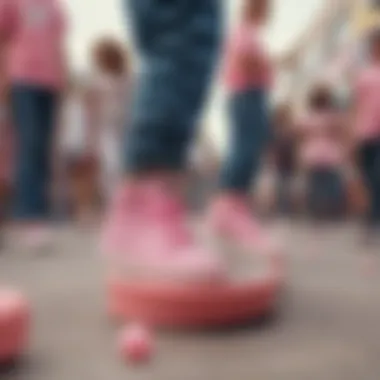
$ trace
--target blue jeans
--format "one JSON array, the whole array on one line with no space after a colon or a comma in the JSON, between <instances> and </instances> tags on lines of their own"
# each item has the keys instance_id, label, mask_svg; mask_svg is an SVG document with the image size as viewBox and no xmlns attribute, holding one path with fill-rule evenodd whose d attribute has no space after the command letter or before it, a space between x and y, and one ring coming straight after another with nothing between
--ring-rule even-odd
<instances>
[{"instance_id":1,"label":"blue jeans","mask_svg":"<svg viewBox=\"0 0 380 380\"><path fill-rule=\"evenodd\" d=\"M11 111L15 130L16 144L15 188L14 197L14 216L21 220L37 220L47 218L49 214L49 189L51 173L51 158L52 141L58 101L58 95L55 91L36 86L24 84L13 84L11 88Z\"/></svg>"},{"instance_id":2,"label":"blue jeans","mask_svg":"<svg viewBox=\"0 0 380 380\"><path fill-rule=\"evenodd\" d=\"M190 143L196 133L196 126L200 110L203 105L218 54L222 33L221 17L222 5L220 0L125 0L129 10L137 47L141 57L141 72L138 78L134 95L132 111L125 144L125 166L129 172L138 173L154 170L180 170L185 166Z\"/></svg>"},{"instance_id":3,"label":"blue jeans","mask_svg":"<svg viewBox=\"0 0 380 380\"><path fill-rule=\"evenodd\" d=\"M308 174L308 181L307 202L309 210L313 216L318 217L335 216L342 215L345 205L345 192L343 180L339 171L333 168L314 168Z\"/></svg>"},{"instance_id":4,"label":"blue jeans","mask_svg":"<svg viewBox=\"0 0 380 380\"><path fill-rule=\"evenodd\" d=\"M367 216L367 220L368 224L373 225L380 226L380 140L376 140L363 143L359 150L359 165L368 192L369 200L369 206Z\"/></svg>"},{"instance_id":5,"label":"blue jeans","mask_svg":"<svg viewBox=\"0 0 380 380\"><path fill-rule=\"evenodd\" d=\"M248 192L251 183L256 179L260 166L261 159L271 136L269 124L269 115L267 101L267 91L263 89L251 89L246 91L233 94L229 98L228 106L231 122L229 146L229 151L225 162L222 168L220 179L220 187L224 190L243 192Z\"/></svg>"}]
</instances>

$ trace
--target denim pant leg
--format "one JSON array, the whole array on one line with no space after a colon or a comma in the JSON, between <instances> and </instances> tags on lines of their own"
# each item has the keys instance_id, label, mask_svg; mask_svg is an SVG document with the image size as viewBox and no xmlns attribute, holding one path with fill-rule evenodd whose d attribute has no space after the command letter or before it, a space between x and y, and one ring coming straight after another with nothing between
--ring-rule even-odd
<instances>
[{"instance_id":1,"label":"denim pant leg","mask_svg":"<svg viewBox=\"0 0 380 380\"><path fill-rule=\"evenodd\" d=\"M346 194L343 181L341 174L338 169L334 168L326 169L325 174L325 187L324 192L326 212L330 215L336 217L342 214L345 208L346 200Z\"/></svg>"},{"instance_id":2,"label":"denim pant leg","mask_svg":"<svg viewBox=\"0 0 380 380\"><path fill-rule=\"evenodd\" d=\"M125 161L127 170L131 172L166 169L179 170L185 165L190 142L195 133L195 125L209 85L221 40L221 12L222 2L218 0L127 0L136 42L142 60L141 69L134 94L132 113L125 141Z\"/></svg>"},{"instance_id":3,"label":"denim pant leg","mask_svg":"<svg viewBox=\"0 0 380 380\"><path fill-rule=\"evenodd\" d=\"M367 215L367 223L370 225L375 225L380 224L380 143L373 142L369 142L362 145L359 150L359 166L361 169L362 175L367 189L369 200L369 205Z\"/></svg>"},{"instance_id":4,"label":"denim pant leg","mask_svg":"<svg viewBox=\"0 0 380 380\"><path fill-rule=\"evenodd\" d=\"M318 169L311 169L308 174L307 187L307 201L308 209L312 217L318 217L322 215L324 206L324 200L325 196L324 195L326 183L324 174L322 170Z\"/></svg>"},{"instance_id":5,"label":"denim pant leg","mask_svg":"<svg viewBox=\"0 0 380 380\"><path fill-rule=\"evenodd\" d=\"M244 92L233 94L229 100L229 111L231 122L229 148L227 158L221 170L220 185L222 190L242 192L248 192L251 184L256 178L260 167L260 163L270 137L269 121L266 90L261 89L252 89Z\"/></svg>"},{"instance_id":6,"label":"denim pant leg","mask_svg":"<svg viewBox=\"0 0 380 380\"><path fill-rule=\"evenodd\" d=\"M11 91L11 101L12 113L16 134L16 160L14 206L14 217L21 220L35 220L44 219L49 216L49 186L51 163L50 157L56 110L57 94L45 89L26 85L14 84Z\"/></svg>"}]
</instances>

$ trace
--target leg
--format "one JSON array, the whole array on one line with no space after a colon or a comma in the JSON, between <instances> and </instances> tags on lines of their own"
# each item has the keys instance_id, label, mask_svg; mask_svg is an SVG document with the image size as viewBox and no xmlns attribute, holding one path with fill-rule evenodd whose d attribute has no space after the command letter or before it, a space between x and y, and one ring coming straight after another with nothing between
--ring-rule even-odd
<instances>
[{"instance_id":1,"label":"leg","mask_svg":"<svg viewBox=\"0 0 380 380\"><path fill-rule=\"evenodd\" d=\"M346 203L347 196L344 181L341 172L337 169L332 169L330 173L331 181L331 205L332 215L335 219L343 216L346 209L347 201Z\"/></svg>"},{"instance_id":2,"label":"leg","mask_svg":"<svg viewBox=\"0 0 380 380\"><path fill-rule=\"evenodd\" d=\"M364 143L360 148L358 153L359 159L359 165L367 191L369 200L367 215L367 222L371 227L374 222L376 211L376 179L375 172L376 174L375 159L375 153L373 145L370 143Z\"/></svg>"},{"instance_id":3,"label":"leg","mask_svg":"<svg viewBox=\"0 0 380 380\"><path fill-rule=\"evenodd\" d=\"M40 149L35 160L38 160L39 171L38 190L40 208L45 210L47 216L51 216L51 207L50 207L52 183L52 172L53 168L52 157L52 151L54 132L57 121L58 113L57 114L59 94L52 90L44 90L39 94L38 105L38 115L40 123Z\"/></svg>"},{"instance_id":4,"label":"leg","mask_svg":"<svg viewBox=\"0 0 380 380\"><path fill-rule=\"evenodd\" d=\"M321 189L323 192L323 184L321 187L321 183L322 177L321 179L320 171L315 169L310 169L308 173L307 180L307 207L310 214L312 218L317 218L321 213Z\"/></svg>"},{"instance_id":5,"label":"leg","mask_svg":"<svg viewBox=\"0 0 380 380\"><path fill-rule=\"evenodd\" d=\"M260 163L270 136L266 94L265 90L257 89L234 95L230 102L230 112L233 123L231 132L230 149L220 177L220 194L213 203L210 213L210 225L212 233L217 240L227 238L235 244L234 251L241 252L246 257L252 255L246 255L247 251L260 252L259 257L272 257L272 253L277 257L278 250L260 224L252 215L248 198L251 182L256 180L260 167ZM262 255L263 251L269 255Z\"/></svg>"},{"instance_id":6,"label":"leg","mask_svg":"<svg viewBox=\"0 0 380 380\"><path fill-rule=\"evenodd\" d=\"M230 100L229 108L232 124L230 146L229 153L222 169L220 183L221 191L248 193L251 182L256 179L258 173L260 168L260 162L266 147L268 141L269 129L269 121L266 94L265 90L251 90L244 93L234 95Z\"/></svg>"},{"instance_id":7,"label":"leg","mask_svg":"<svg viewBox=\"0 0 380 380\"><path fill-rule=\"evenodd\" d=\"M279 171L277 175L276 188L277 199L276 204L277 202L277 210L282 214L287 214L290 210L290 194L291 176L288 172L284 171Z\"/></svg>"},{"instance_id":8,"label":"leg","mask_svg":"<svg viewBox=\"0 0 380 380\"><path fill-rule=\"evenodd\" d=\"M139 276L171 278L175 276L180 280L202 281L219 280L222 276L219 259L212 252L206 251L196 243L186 224L185 209L177 191L173 189L177 176L184 168L188 148L195 131L196 122L208 88L221 36L220 30L221 2L217 0L168 1L162 0L128 0L129 9L131 13L137 46L140 51L142 60L142 72L138 79L134 95L133 106L125 148L125 162L127 178L111 207L103 238L103 248L110 256L112 260L133 269L128 273Z\"/></svg>"},{"instance_id":9,"label":"leg","mask_svg":"<svg viewBox=\"0 0 380 380\"><path fill-rule=\"evenodd\" d=\"M184 166L189 144L195 133L194 128L208 88L218 50L221 31L219 0L168 1L156 0L148 0L138 1L130 0L129 4L137 45L140 50L144 71L138 79L134 97L133 108L126 146L126 166L130 172L139 173L149 170L179 170Z\"/></svg>"},{"instance_id":10,"label":"leg","mask_svg":"<svg viewBox=\"0 0 380 380\"><path fill-rule=\"evenodd\" d=\"M17 139L15 194L14 198L15 204L14 212L16 219L25 223L25 228L22 232L22 243L26 248L38 251L49 247L52 242L50 226L46 223L50 213L49 200L51 138L52 137L54 106L53 95L41 88L24 85L14 85L11 94L13 118L15 126Z\"/></svg>"},{"instance_id":11,"label":"leg","mask_svg":"<svg viewBox=\"0 0 380 380\"><path fill-rule=\"evenodd\" d=\"M43 148L43 144L41 138L41 127L39 117L38 105L39 101L39 92L34 88L27 86L16 85L12 87L11 96L11 100L12 114L16 132L17 147L16 151L15 190L14 198L15 206L14 210L16 218L23 220L34 220L46 217L46 209L41 201L40 192L40 161L39 153Z\"/></svg>"}]
</instances>

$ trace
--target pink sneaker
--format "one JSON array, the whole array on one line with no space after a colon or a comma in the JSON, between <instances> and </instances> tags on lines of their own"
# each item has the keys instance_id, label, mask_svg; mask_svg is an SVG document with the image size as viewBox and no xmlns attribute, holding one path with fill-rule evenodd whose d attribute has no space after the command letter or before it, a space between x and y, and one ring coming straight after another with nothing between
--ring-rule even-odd
<instances>
[{"instance_id":1,"label":"pink sneaker","mask_svg":"<svg viewBox=\"0 0 380 380\"><path fill-rule=\"evenodd\" d=\"M167 189L164 182L156 181L142 180L137 183L126 185L116 197L104 229L102 251L106 253L113 266L116 262L116 266L129 276L134 276L138 278L152 278L190 282L218 282L224 279L224 268L220 260L213 252L204 250L201 246L197 245L189 229L186 225L186 214L185 207L171 191Z\"/></svg>"},{"instance_id":2,"label":"pink sneaker","mask_svg":"<svg viewBox=\"0 0 380 380\"><path fill-rule=\"evenodd\" d=\"M245 267L244 270L251 273L254 271L255 273L267 270L269 265L282 263L279 246L264 230L252 214L249 208L248 202L242 197L231 195L226 195L218 198L211 207L207 221L207 229L214 244L216 243L220 250L226 254L229 259L240 267Z\"/></svg>"}]
</instances>

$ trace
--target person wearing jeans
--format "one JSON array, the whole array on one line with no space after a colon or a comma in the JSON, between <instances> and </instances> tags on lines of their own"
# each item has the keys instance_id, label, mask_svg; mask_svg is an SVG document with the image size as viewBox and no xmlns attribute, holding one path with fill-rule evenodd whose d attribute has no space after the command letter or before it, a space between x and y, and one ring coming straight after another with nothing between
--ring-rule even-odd
<instances>
[{"instance_id":1,"label":"person wearing jeans","mask_svg":"<svg viewBox=\"0 0 380 380\"><path fill-rule=\"evenodd\" d=\"M358 163L362 173L363 179L367 189L368 195L370 200L367 215L367 222L370 227L380 228L380 137L379 139L362 143L358 151Z\"/></svg>"},{"instance_id":2,"label":"person wearing jeans","mask_svg":"<svg viewBox=\"0 0 380 380\"><path fill-rule=\"evenodd\" d=\"M182 176L186 166L187 152L196 133L195 127L212 77L222 37L222 6L219 0L166 1L158 0L125 1L134 33L135 43L141 58L140 74L136 80L133 92L132 107L125 139L125 178L115 196L105 222L101 244L102 250L115 268L124 267L131 277L203 283L218 282L224 279L224 266L217 254L197 241L190 230L186 218L186 212L181 190Z\"/></svg>"},{"instance_id":3,"label":"person wearing jeans","mask_svg":"<svg viewBox=\"0 0 380 380\"><path fill-rule=\"evenodd\" d=\"M22 241L38 246L47 242L50 238L48 221L50 215L49 194L52 141L56 122L59 98L64 85L65 65L63 50L65 32L64 17L59 0L0 0L0 33L3 50L2 63L6 68L10 97L11 120L14 126L16 150L15 167L14 216L23 228Z\"/></svg>"},{"instance_id":4,"label":"person wearing jeans","mask_svg":"<svg viewBox=\"0 0 380 380\"><path fill-rule=\"evenodd\" d=\"M50 157L58 99L58 94L53 90L42 88L37 86L14 83L11 88L11 108L17 140L17 152L15 187L15 204L14 215L18 220L31 221L43 220L49 218L49 203Z\"/></svg>"},{"instance_id":5,"label":"person wearing jeans","mask_svg":"<svg viewBox=\"0 0 380 380\"><path fill-rule=\"evenodd\" d=\"M308 188L307 206L312 216L318 218L331 217L333 218L342 216L346 204L345 199L345 192L344 183L339 168L326 166L316 167L309 170L307 178Z\"/></svg>"},{"instance_id":6,"label":"person wearing jeans","mask_svg":"<svg viewBox=\"0 0 380 380\"><path fill-rule=\"evenodd\" d=\"M196 238L188 225L185 205L181 192L182 175L187 163L187 156L192 139L196 136L196 127L200 111L205 99L222 40L222 2L218 0L173 1L151 0L135 1L131 0L126 3L129 9L137 46L142 58L140 75L136 83L131 117L125 144L125 179L111 206L103 231L102 248L115 268L122 265L132 277L199 283L219 283L226 280L226 266L219 255ZM265 141L267 132L266 86L268 64L263 54L257 54L255 42L252 51L248 45L248 55L255 72L236 78L238 83L244 82L243 89L231 97L230 108L233 118L238 120L234 126L231 149L220 178L220 193L216 196L207 216L207 225L215 238L225 226L229 216L240 223L241 231L229 230L233 238L247 237L250 245L257 242L251 240L252 230L256 233L256 224L252 222L246 206L246 196L252 173L258 166L257 158L261 153L261 143ZM261 20L266 10L266 1L248 1L244 13L252 24L248 31L254 31L256 21Z\"/></svg>"},{"instance_id":7,"label":"person wearing jeans","mask_svg":"<svg viewBox=\"0 0 380 380\"><path fill-rule=\"evenodd\" d=\"M268 235L261 226L260 222L251 212L249 201L249 193L258 176L263 156L269 149L269 144L272 138L268 105L269 95L273 74L271 60L263 40L262 29L267 20L271 2L267 0L246 0L243 5L243 11L242 16L236 28L232 33L227 44L225 62L225 83L228 93L228 107L231 123L229 146L227 156L222 166L219 183L219 192L211 203L208 219L211 232L216 241L227 238L234 245L234 251L244 253L243 257L247 257L246 253L260 254L254 257L260 257L263 252L271 254L277 251Z\"/></svg>"}]
</instances>

